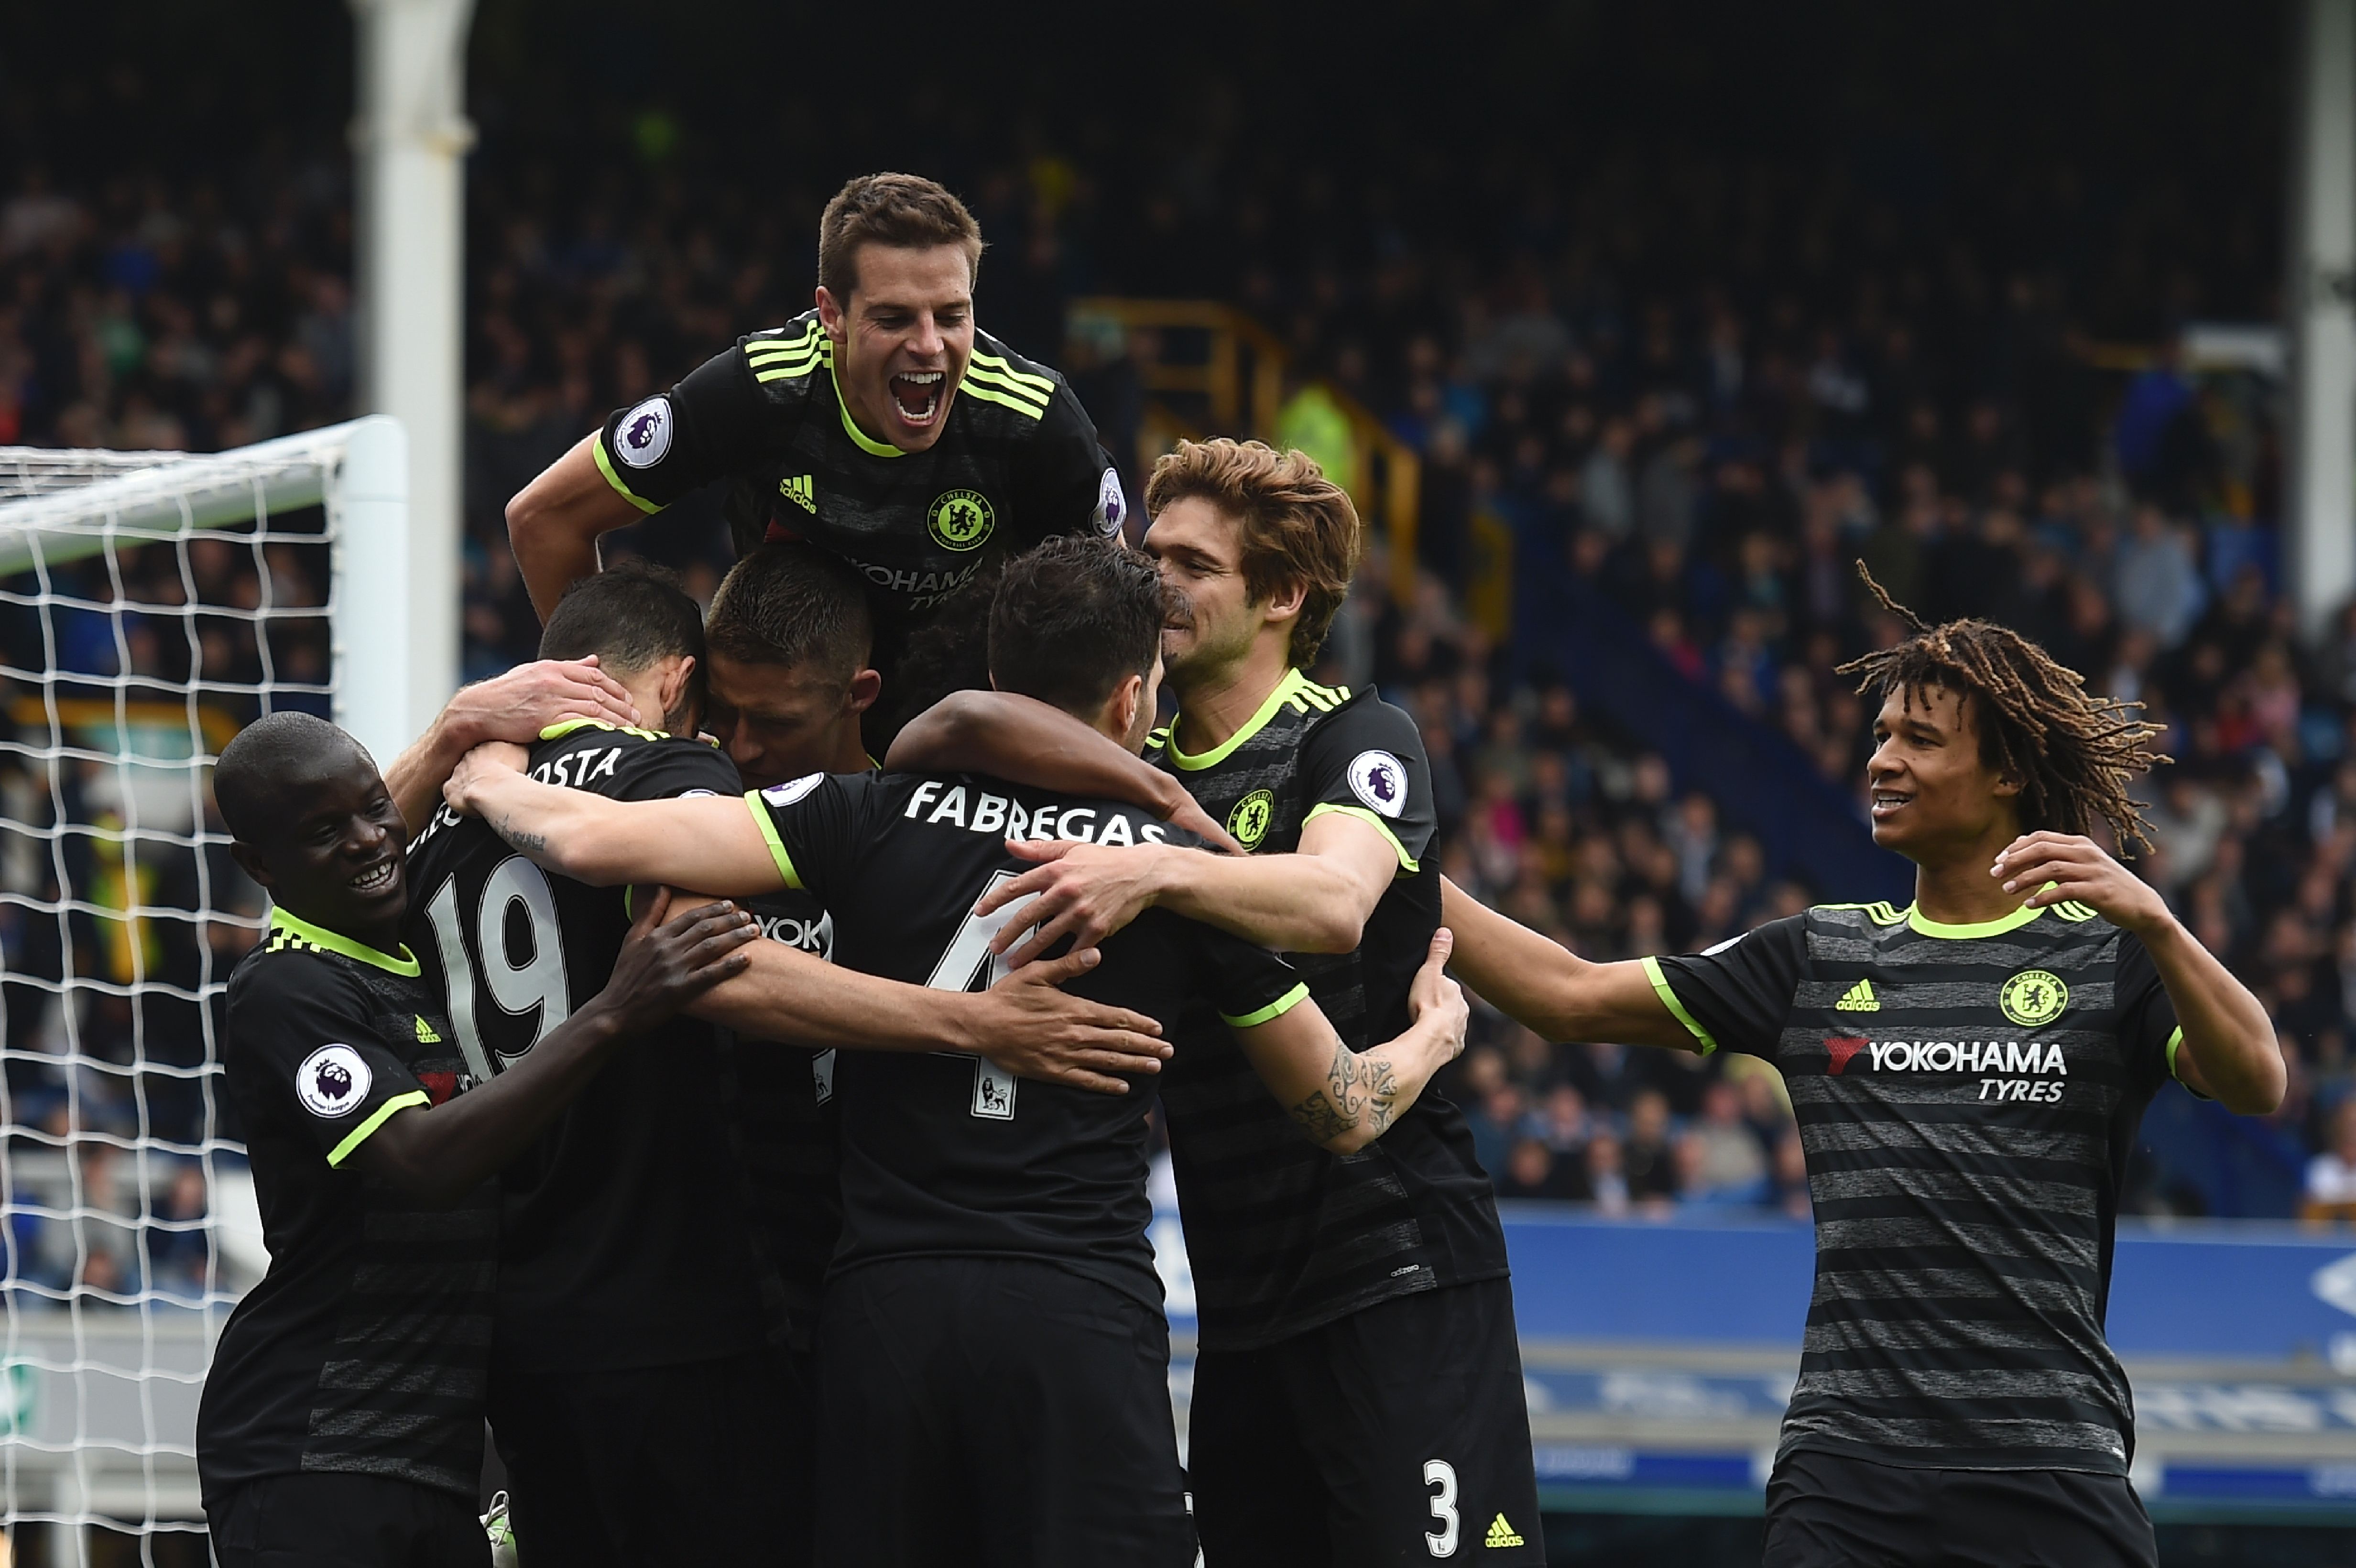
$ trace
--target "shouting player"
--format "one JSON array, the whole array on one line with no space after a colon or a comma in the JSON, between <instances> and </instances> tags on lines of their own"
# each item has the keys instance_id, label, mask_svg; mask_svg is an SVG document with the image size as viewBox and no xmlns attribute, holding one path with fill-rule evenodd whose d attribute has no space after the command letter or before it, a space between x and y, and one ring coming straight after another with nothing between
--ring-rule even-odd
<instances>
[{"instance_id":1,"label":"shouting player","mask_svg":"<svg viewBox=\"0 0 2356 1568\"><path fill-rule=\"evenodd\" d=\"M1548 1039L1622 1041L1761 1055L1783 1071L1799 1119L1817 1227L1816 1271L1800 1369L1768 1490L1769 1568L1890 1562L2051 1563L2104 1568L2157 1562L2151 1526L2127 1478L2133 1446L2131 1391L2103 1334L2118 1198L2143 1109L2170 1077L2242 1114L2270 1114L2285 1093L2286 1068L2264 1008L2170 912L2161 897L2085 836L2099 820L2125 845L2146 835L2127 784L2150 764L2154 726L2083 690L2081 678L2009 629L1976 620L1927 626L1888 601L1913 635L1847 667L1880 703L1869 773L1874 839L1916 864L1913 904L1821 905L1693 956L1590 965L1450 888L1460 967L1479 993Z\"/></svg>"},{"instance_id":2,"label":"shouting player","mask_svg":"<svg viewBox=\"0 0 2356 1568\"><path fill-rule=\"evenodd\" d=\"M1361 1565L1476 1553L1484 1563L1542 1563L1534 1468L1502 1227L1461 1113L1428 1093L1375 1148L1347 1158L1301 1142L1232 1056L1179 1053L1162 1086L1201 1329L1190 1421L1189 1474L1207 1564ZM1411 983L1440 917L1440 877L1424 857L1436 825L1427 761L1413 720L1375 696L1325 688L1305 676L1352 581L1360 523L1347 496L1302 454L1225 440L1179 443L1149 481L1147 551L1158 559L1173 605L1164 645L1179 716L1151 752L1252 854L1243 859L1066 842L1016 846L1025 859L1053 862L994 888L981 908L1011 916L996 941L1017 963L1068 934L1086 946L1157 905L1287 952L1344 1040L1357 1047L1403 1028ZM892 766L970 767L1023 779L1140 798L1132 758L1073 742L1069 720L1009 694L968 693L916 720L893 748Z\"/></svg>"},{"instance_id":3,"label":"shouting player","mask_svg":"<svg viewBox=\"0 0 2356 1568\"><path fill-rule=\"evenodd\" d=\"M905 174L854 177L826 206L819 225L817 306L786 325L744 336L668 390L618 411L514 497L508 509L511 543L535 605L545 617L566 584L596 570L596 538L724 476L730 484L726 510L740 555L766 539L807 539L849 559L870 584L877 639L876 661L888 681L909 631L983 569L1052 534L1119 532L1126 510L1119 480L1087 416L1060 375L976 329L973 293L983 243L979 227L960 200L936 182Z\"/></svg>"},{"instance_id":4,"label":"shouting player","mask_svg":"<svg viewBox=\"0 0 2356 1568\"><path fill-rule=\"evenodd\" d=\"M1191 1558L1166 1388L1167 1334L1148 1244L1144 1103L1020 1086L971 1059L860 1057L840 1064L845 1224L821 1317L823 1540L835 1562L1185 1563ZM745 797L753 814L698 800L619 807L471 762L452 783L452 795L552 864L602 880L664 864L696 883L744 893L783 883L817 891L833 913L842 961L962 990L994 967L988 943L1001 918L975 914L975 898L1022 869L1006 839L1049 833L1114 843L1166 841L1169 832L1137 808L1001 784L983 776L816 775ZM1262 950L1193 923L1156 913L1104 947L1102 968L1081 984L1165 1019L1183 1057L1232 1053L1308 1136L1338 1151L1357 1151L1403 1112L1437 1064L1454 1055L1462 1021L1437 975L1446 942L1434 942L1399 1039L1361 1054L1344 1045L1288 966ZM1162 588L1151 568L1122 552L1056 541L1014 562L999 590L989 638L993 679L1062 708L1132 747L1145 741L1159 668ZM1236 1034L1242 1050L1204 1037L1206 1002ZM1380 1374L1361 1363L1347 1370L1354 1392Z\"/></svg>"},{"instance_id":5,"label":"shouting player","mask_svg":"<svg viewBox=\"0 0 2356 1568\"><path fill-rule=\"evenodd\" d=\"M403 821L375 768L356 741L322 720L284 712L249 725L223 752L213 782L237 860L273 898L269 937L240 964L230 983L225 1083L251 1156L271 1267L229 1318L205 1385L196 1448L215 1555L226 1568L327 1562L380 1568L488 1563L489 1550L476 1513L498 1234L498 1194L487 1179L529 1146L618 1045L656 1027L695 994L744 966L751 920L722 904L695 909L661 926L669 898L649 897L617 948L609 980L562 1016L517 1069L490 1083L463 1050L453 1010L399 936L407 889Z\"/></svg>"}]
</instances>

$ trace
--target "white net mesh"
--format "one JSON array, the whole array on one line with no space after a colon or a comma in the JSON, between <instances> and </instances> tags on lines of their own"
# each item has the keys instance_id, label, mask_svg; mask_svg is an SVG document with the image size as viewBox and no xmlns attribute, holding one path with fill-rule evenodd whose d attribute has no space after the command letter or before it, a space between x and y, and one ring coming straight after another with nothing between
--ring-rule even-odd
<instances>
[{"instance_id":1,"label":"white net mesh","mask_svg":"<svg viewBox=\"0 0 2356 1568\"><path fill-rule=\"evenodd\" d=\"M47 1537L48 1562L205 1562L194 1458L195 1413L210 1348L231 1304L266 1264L242 1150L222 1115L219 1050L227 976L263 924L262 896L234 866L209 793L210 763L242 723L279 708L330 714L331 603L343 448L336 431L212 456L0 449L0 1140L5 1344L0 1344L0 1477L10 1538Z\"/></svg>"}]
</instances>

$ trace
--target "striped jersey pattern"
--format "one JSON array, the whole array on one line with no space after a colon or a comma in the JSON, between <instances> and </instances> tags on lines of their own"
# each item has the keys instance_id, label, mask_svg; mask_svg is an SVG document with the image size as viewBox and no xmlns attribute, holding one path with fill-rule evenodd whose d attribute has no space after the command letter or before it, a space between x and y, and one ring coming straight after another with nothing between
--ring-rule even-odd
<instances>
[{"instance_id":1,"label":"striped jersey pattern","mask_svg":"<svg viewBox=\"0 0 2356 1568\"><path fill-rule=\"evenodd\" d=\"M1303 1139L1230 1039L1176 1054L1161 1076L1205 1348L1245 1349L1269 1344L1399 1295L1505 1275L1506 1264L1490 1183L1479 1168L1460 1111L1431 1090L1379 1141L1354 1156L1330 1153ZM1182 732L1156 731L1146 755L1183 782L1208 812L1255 853L1295 852L1307 822L1324 810L1344 810L1374 821L1398 848L1402 869L1368 921L1359 948L1346 955L1286 954L1345 1044L1361 1051L1407 1029L1406 993L1440 918L1438 869L1421 862L1434 827L1428 766L1413 720L1375 696L1320 686L1293 670L1228 746L1188 756ZM1348 786L1353 766L1370 755L1397 758L1404 775L1395 817L1372 809Z\"/></svg>"},{"instance_id":2,"label":"striped jersey pattern","mask_svg":"<svg viewBox=\"0 0 2356 1568\"><path fill-rule=\"evenodd\" d=\"M404 1198L348 1160L333 1166L323 1147L344 1125L322 1123L299 1099L299 1065L327 1043L372 1064L366 1104L441 1103L472 1084L439 985L409 964L405 973L276 924L270 939L242 961L230 982L226 1093L252 1164L271 1267L232 1313L215 1352L198 1420L198 1459L207 1499L265 1476L319 1471L378 1475L473 1497L479 1480L487 1371L493 1329L499 1220L496 1185L487 1181L451 1208L434 1208Z\"/></svg>"},{"instance_id":3,"label":"striped jersey pattern","mask_svg":"<svg viewBox=\"0 0 2356 1568\"><path fill-rule=\"evenodd\" d=\"M1976 926L1946 926L1886 904L1817 907L1697 956L1646 961L1657 989L1702 1044L1770 1058L1785 1076L1806 1152L1818 1256L1798 1381L1784 1424L1780 1451L1814 1449L1919 1467L2074 1470L2125 1475L2132 1454L2133 1408L2128 1383L2103 1333L2118 1196L2143 1109L2171 1074L2180 1031L2153 964L2136 936L2072 902Z\"/></svg>"}]
</instances>

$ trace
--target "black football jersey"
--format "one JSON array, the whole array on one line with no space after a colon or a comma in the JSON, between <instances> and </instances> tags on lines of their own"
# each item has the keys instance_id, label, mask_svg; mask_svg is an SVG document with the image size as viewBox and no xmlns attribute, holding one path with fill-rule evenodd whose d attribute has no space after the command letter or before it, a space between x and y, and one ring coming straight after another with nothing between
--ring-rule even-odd
<instances>
[{"instance_id":1,"label":"black football jersey","mask_svg":"<svg viewBox=\"0 0 2356 1568\"><path fill-rule=\"evenodd\" d=\"M1645 961L1657 991L1701 1045L1768 1058L1786 1078L1806 1156L1817 1235L1815 1278L1798 1376L1780 1445L1932 1468L2072 1469L2126 1475L2132 1453L2132 1395L2103 1333L2119 1191L2144 1108L2172 1075L2182 1029L2142 943L2083 905L2066 902L1979 925L1950 926L1887 904L1824 906L1770 923L1700 955Z\"/></svg>"},{"instance_id":2,"label":"black football jersey","mask_svg":"<svg viewBox=\"0 0 2356 1568\"><path fill-rule=\"evenodd\" d=\"M203 1497L209 1507L236 1487L272 1476L326 1470L387 1476L474 1498L479 1477L485 1387L498 1243L498 1190L489 1181L450 1209L420 1205L362 1174L350 1157L388 1119L409 1107L439 1104L474 1085L437 987L410 951L390 955L276 910L266 939L241 962L229 982L224 1087L249 1151L270 1266L231 1313L214 1354L200 1403L196 1446Z\"/></svg>"},{"instance_id":3,"label":"black football jersey","mask_svg":"<svg viewBox=\"0 0 2356 1568\"><path fill-rule=\"evenodd\" d=\"M986 1060L958 1053L839 1052L832 1083L841 1116L843 1232L833 1264L837 1273L885 1258L928 1255L1020 1256L1043 1260L1120 1289L1158 1308L1162 1292L1145 1232L1149 1221L1147 1121L1155 1077L1140 1076L1123 1096L1015 1079ZM1006 837L1060 837L1111 845L1193 840L1130 805L1068 796L969 775L816 774L746 796L788 886L816 894L833 917L837 962L893 979L955 990L982 988L1004 973L988 944L1015 908L978 918L972 910L989 889L1030 867L1005 850ZM1072 992L1155 1017L1183 1057L1235 1023L1259 1022L1296 1005L1308 992L1282 960L1239 939L1155 909L1104 943L1100 965L1068 985Z\"/></svg>"},{"instance_id":4,"label":"black football jersey","mask_svg":"<svg viewBox=\"0 0 2356 1568\"><path fill-rule=\"evenodd\" d=\"M1353 1155L1333 1154L1307 1141L1261 1087L1240 1051L1228 1048L1170 1062L1162 1085L1205 1346L1242 1349L1271 1343L1400 1294L1505 1275L1507 1261L1490 1181L1478 1164L1462 1112L1429 1089L1379 1141ZM1427 758L1414 721L1376 696L1319 686L1293 669L1233 738L1196 754L1185 751L1183 723L1155 734L1149 752L1252 853L1293 853L1309 821L1334 812L1367 822L1395 850L1399 869L1365 924L1359 947L1345 955L1287 955L1345 1043L1360 1051L1396 1037L1410 1025L1408 993L1440 922L1440 874L1424 859L1437 825Z\"/></svg>"},{"instance_id":5,"label":"black football jersey","mask_svg":"<svg viewBox=\"0 0 2356 1568\"><path fill-rule=\"evenodd\" d=\"M833 1099L837 1051L723 1032L731 1090L742 1132L748 1188L747 1209L763 1267L763 1285L774 1328L784 1342L807 1349L826 1269L841 1231L837 1118ZM735 901L756 918L762 936L832 962L835 945L833 919L808 891L787 890Z\"/></svg>"},{"instance_id":6,"label":"black football jersey","mask_svg":"<svg viewBox=\"0 0 2356 1568\"><path fill-rule=\"evenodd\" d=\"M719 1357L758 1345L764 1332L744 1206L744 1172L717 1029L685 1016L616 1049L591 1083L504 1172L498 1346L503 1364L550 1371L648 1365ZM509 848L482 822L443 808L410 848L408 939L447 995L457 1040L477 1074L488 1075L517 1061L605 986L630 923L627 889L591 887L545 871ZM533 778L626 801L738 790L734 764L704 742L584 720L556 727L530 752Z\"/></svg>"},{"instance_id":7,"label":"black football jersey","mask_svg":"<svg viewBox=\"0 0 2356 1568\"><path fill-rule=\"evenodd\" d=\"M729 481L725 507L740 554L766 539L804 539L847 557L872 583L879 666L888 670L907 630L993 560L1020 552L1053 534L1117 534L1126 515L1121 485L1087 415L1061 375L981 333L937 443L921 453L904 452L869 438L852 421L834 379L831 345L814 309L782 327L751 334L691 372L672 389L611 415L594 447L599 468L618 493L649 514L714 480Z\"/></svg>"}]
</instances>

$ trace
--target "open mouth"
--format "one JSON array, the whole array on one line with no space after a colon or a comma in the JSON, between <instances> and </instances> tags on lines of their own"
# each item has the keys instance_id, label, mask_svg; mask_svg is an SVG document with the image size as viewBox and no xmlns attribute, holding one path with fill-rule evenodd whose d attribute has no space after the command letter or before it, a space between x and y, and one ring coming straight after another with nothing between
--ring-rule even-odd
<instances>
[{"instance_id":1,"label":"open mouth","mask_svg":"<svg viewBox=\"0 0 2356 1568\"><path fill-rule=\"evenodd\" d=\"M1909 803L1913 798L1911 794L1888 789L1874 789L1870 795L1870 814L1875 820L1884 820Z\"/></svg>"},{"instance_id":2,"label":"open mouth","mask_svg":"<svg viewBox=\"0 0 2356 1568\"><path fill-rule=\"evenodd\" d=\"M399 866L394 859L387 859L351 879L348 884L354 891L363 895L379 893L390 888L398 875Z\"/></svg>"},{"instance_id":3,"label":"open mouth","mask_svg":"<svg viewBox=\"0 0 2356 1568\"><path fill-rule=\"evenodd\" d=\"M942 371L898 372L890 378L889 389L895 411L901 419L909 425L921 428L930 425L938 414L945 378Z\"/></svg>"}]
</instances>

